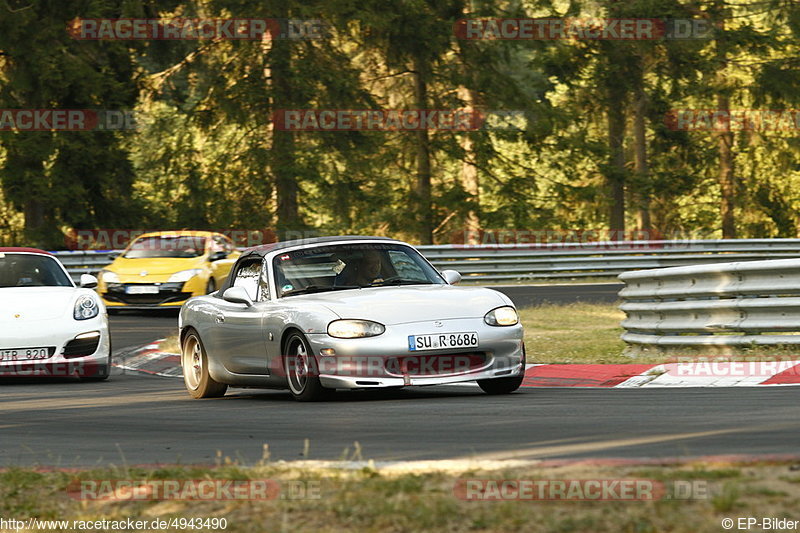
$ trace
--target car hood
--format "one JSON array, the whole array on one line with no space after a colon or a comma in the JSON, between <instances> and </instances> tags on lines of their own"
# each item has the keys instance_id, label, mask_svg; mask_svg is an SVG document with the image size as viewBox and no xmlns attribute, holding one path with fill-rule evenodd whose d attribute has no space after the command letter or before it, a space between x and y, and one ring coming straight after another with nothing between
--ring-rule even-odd
<instances>
[{"instance_id":1,"label":"car hood","mask_svg":"<svg viewBox=\"0 0 800 533\"><path fill-rule=\"evenodd\" d=\"M128 258L120 257L116 259L106 269L116 273L120 275L129 276L135 275L140 276L143 271L150 275L169 275L181 271L199 267L203 261L202 256L193 258Z\"/></svg>"},{"instance_id":2,"label":"car hood","mask_svg":"<svg viewBox=\"0 0 800 533\"><path fill-rule=\"evenodd\" d=\"M399 286L381 287L336 291L286 298L299 304L301 302L323 305L342 318L355 318L372 320L388 325L422 321L482 317L490 310L508 303L499 292L479 287L459 287L447 285L421 285L419 286Z\"/></svg>"},{"instance_id":3,"label":"car hood","mask_svg":"<svg viewBox=\"0 0 800 533\"><path fill-rule=\"evenodd\" d=\"M19 321L51 320L72 312L75 300L79 291L71 287L12 287L10 288L0 288L0 323L0 329L12 326Z\"/></svg>"}]
</instances>

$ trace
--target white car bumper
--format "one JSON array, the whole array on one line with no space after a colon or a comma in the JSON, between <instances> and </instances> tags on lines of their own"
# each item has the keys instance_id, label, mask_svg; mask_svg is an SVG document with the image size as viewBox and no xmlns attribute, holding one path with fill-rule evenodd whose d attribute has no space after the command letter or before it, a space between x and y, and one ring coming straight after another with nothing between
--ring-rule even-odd
<instances>
[{"instance_id":1,"label":"white car bumper","mask_svg":"<svg viewBox=\"0 0 800 533\"><path fill-rule=\"evenodd\" d=\"M76 376L92 376L105 369L110 363L111 347L108 326L107 315L103 312L94 318L80 321L76 320L21 321L13 328L4 332L0 339L0 377L23 377L46 376L61 377Z\"/></svg>"}]
</instances>

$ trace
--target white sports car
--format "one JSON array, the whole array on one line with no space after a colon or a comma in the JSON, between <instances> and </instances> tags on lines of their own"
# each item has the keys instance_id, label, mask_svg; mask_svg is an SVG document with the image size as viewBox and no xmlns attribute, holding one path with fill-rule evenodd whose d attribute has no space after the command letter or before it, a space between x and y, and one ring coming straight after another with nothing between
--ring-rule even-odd
<instances>
[{"instance_id":1,"label":"white sports car","mask_svg":"<svg viewBox=\"0 0 800 533\"><path fill-rule=\"evenodd\" d=\"M92 288L97 286L97 279L87 274L81 276L80 287L76 287L64 267L51 253L31 248L0 248L0 377L32 377L41 376L64 377L78 377L84 380L96 381L106 379L109 375L111 350L106 309Z\"/></svg>"},{"instance_id":2,"label":"white sports car","mask_svg":"<svg viewBox=\"0 0 800 533\"><path fill-rule=\"evenodd\" d=\"M196 398L223 396L228 386L288 388L297 400L319 400L335 389L362 389L430 385L475 381L490 395L514 392L523 382L525 363L522 326L512 302L504 294L486 288L453 286L461 279L457 271L440 272L410 245L393 239L351 236L318 238L256 247L242 253L225 284L215 293L190 299L181 309L179 324L184 380L189 393Z\"/></svg>"}]
</instances>

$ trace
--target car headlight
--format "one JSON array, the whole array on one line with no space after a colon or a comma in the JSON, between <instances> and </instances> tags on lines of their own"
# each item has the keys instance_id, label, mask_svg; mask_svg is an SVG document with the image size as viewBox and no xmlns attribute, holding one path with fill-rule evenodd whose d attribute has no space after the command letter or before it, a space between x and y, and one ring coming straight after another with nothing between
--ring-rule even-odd
<instances>
[{"instance_id":1,"label":"car headlight","mask_svg":"<svg viewBox=\"0 0 800 533\"><path fill-rule=\"evenodd\" d=\"M110 271L104 270L100 272L100 277L104 283L119 283L119 277L117 273Z\"/></svg>"},{"instance_id":2,"label":"car headlight","mask_svg":"<svg viewBox=\"0 0 800 533\"><path fill-rule=\"evenodd\" d=\"M380 335L385 332L385 326L379 323L367 320L360 320L344 319L334 321L329 324L327 329L328 335L338 338L355 338L368 337Z\"/></svg>"},{"instance_id":3,"label":"car headlight","mask_svg":"<svg viewBox=\"0 0 800 533\"><path fill-rule=\"evenodd\" d=\"M188 270L180 271L170 276L167 282L185 282L195 276L200 274L203 271L200 269L190 269Z\"/></svg>"},{"instance_id":4,"label":"car headlight","mask_svg":"<svg viewBox=\"0 0 800 533\"><path fill-rule=\"evenodd\" d=\"M99 312L99 306L95 298L89 295L80 296L75 303L73 315L75 320L86 320L98 316Z\"/></svg>"},{"instance_id":5,"label":"car headlight","mask_svg":"<svg viewBox=\"0 0 800 533\"><path fill-rule=\"evenodd\" d=\"M484 320L488 325L495 326L511 326L516 325L519 321L518 315L515 309L510 306L501 306L490 311L484 316Z\"/></svg>"}]
</instances>

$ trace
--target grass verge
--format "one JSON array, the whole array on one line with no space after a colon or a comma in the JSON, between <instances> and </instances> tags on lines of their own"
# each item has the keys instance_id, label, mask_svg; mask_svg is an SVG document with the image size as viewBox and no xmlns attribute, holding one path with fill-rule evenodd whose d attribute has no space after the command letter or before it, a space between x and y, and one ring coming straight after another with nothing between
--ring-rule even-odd
<instances>
[{"instance_id":1,"label":"grass verge","mask_svg":"<svg viewBox=\"0 0 800 533\"><path fill-rule=\"evenodd\" d=\"M628 363L632 362L631 358L622 355L626 344L620 339L623 329L619 326L624 314L613 304L576 303L565 305L545 305L520 309L519 313L525 332L524 338L529 362L542 363ZM655 363L664 358L653 357Z\"/></svg>"},{"instance_id":2,"label":"grass verge","mask_svg":"<svg viewBox=\"0 0 800 533\"><path fill-rule=\"evenodd\" d=\"M521 467L487 471L474 468L455 472L427 468L421 473L394 473L369 467L347 470L266 463L250 468L229 464L213 468L186 467L97 469L74 472L46 472L17 468L0 472L0 517L22 520L33 517L48 520L145 520L200 517L226 519L228 533L275 531L471 531L492 532L527 531L540 532L720 532L722 519L752 516L800 519L800 483L795 464L689 464L678 466L597 466ZM67 492L82 481L125 480L140 482L158 480L267 480L275 481L281 488L280 497L268 500L188 501L84 501ZM485 483L507 480L563 481L586 480L644 480L664 489L654 491L654 500L578 501L540 501L537 496L520 501L467 501L455 487L470 480L483 480L488 494L502 495Z\"/></svg>"}]
</instances>

